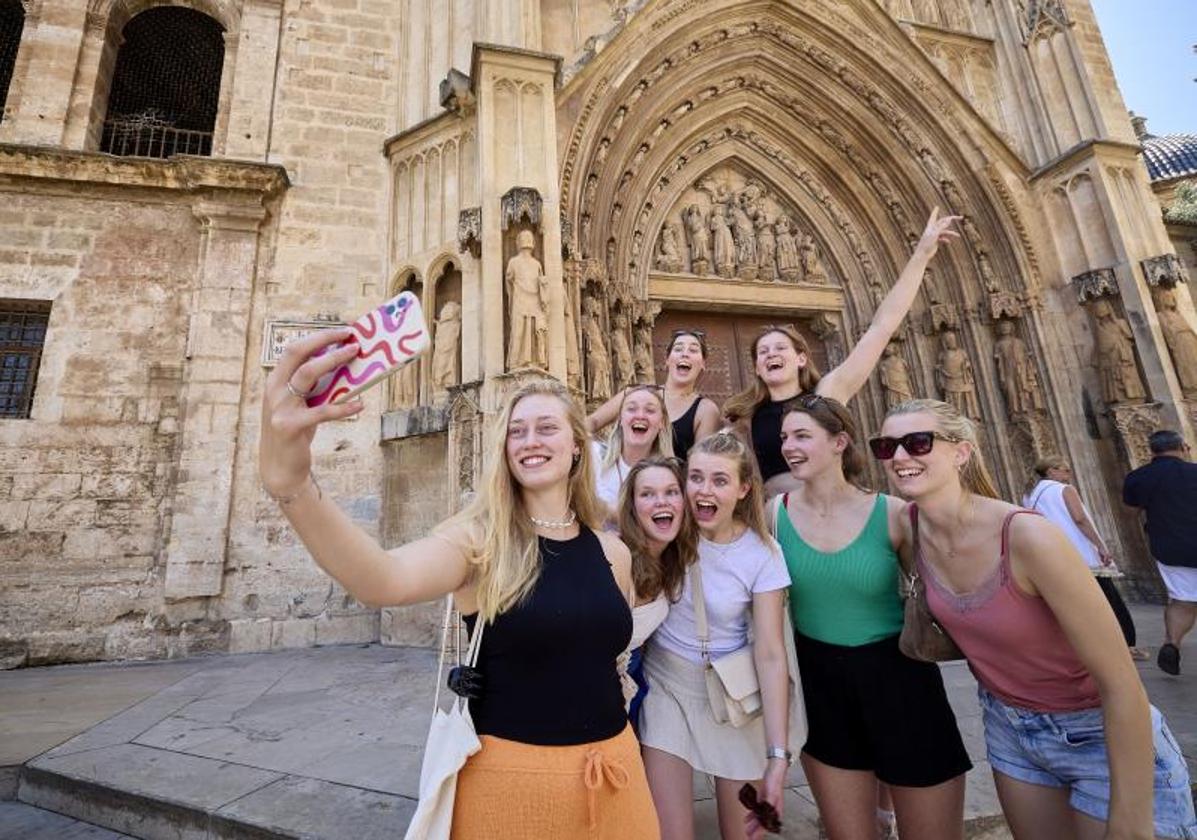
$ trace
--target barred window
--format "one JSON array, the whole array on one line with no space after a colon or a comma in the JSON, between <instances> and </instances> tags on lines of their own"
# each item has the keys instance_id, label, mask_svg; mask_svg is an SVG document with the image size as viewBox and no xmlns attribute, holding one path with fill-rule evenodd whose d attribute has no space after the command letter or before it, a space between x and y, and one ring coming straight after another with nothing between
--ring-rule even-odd
<instances>
[{"instance_id":1,"label":"barred window","mask_svg":"<svg viewBox=\"0 0 1197 840\"><path fill-rule=\"evenodd\" d=\"M224 55L223 29L215 19L191 9L159 6L137 14L122 29L122 43L117 54L100 149L115 155L166 158L176 154L210 155L217 112Z\"/></svg>"},{"instance_id":2,"label":"barred window","mask_svg":"<svg viewBox=\"0 0 1197 840\"><path fill-rule=\"evenodd\" d=\"M18 0L0 0L0 121L3 118L6 100L13 73L24 24L25 14L23 4Z\"/></svg>"},{"instance_id":3,"label":"barred window","mask_svg":"<svg viewBox=\"0 0 1197 840\"><path fill-rule=\"evenodd\" d=\"M0 300L0 418L29 418L39 365L47 330L51 303L46 301Z\"/></svg>"}]
</instances>

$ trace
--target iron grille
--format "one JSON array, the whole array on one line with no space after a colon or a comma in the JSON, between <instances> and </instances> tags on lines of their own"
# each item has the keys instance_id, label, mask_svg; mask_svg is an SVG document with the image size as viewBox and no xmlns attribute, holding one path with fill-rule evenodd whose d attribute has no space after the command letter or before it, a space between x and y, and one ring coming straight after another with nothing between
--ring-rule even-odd
<instances>
[{"instance_id":1,"label":"iron grille","mask_svg":"<svg viewBox=\"0 0 1197 840\"><path fill-rule=\"evenodd\" d=\"M48 325L51 303L40 301L0 300L0 417L15 418L29 418L40 360Z\"/></svg>"},{"instance_id":2,"label":"iron grille","mask_svg":"<svg viewBox=\"0 0 1197 840\"><path fill-rule=\"evenodd\" d=\"M133 17L122 30L123 41L117 56L100 149L115 155L165 158L175 154L211 155L212 136L216 119L224 55L224 33L219 23L203 13L181 7L155 7Z\"/></svg>"},{"instance_id":3,"label":"iron grille","mask_svg":"<svg viewBox=\"0 0 1197 840\"><path fill-rule=\"evenodd\" d=\"M0 0L0 120L2 120L24 24L24 8L20 0Z\"/></svg>"}]
</instances>

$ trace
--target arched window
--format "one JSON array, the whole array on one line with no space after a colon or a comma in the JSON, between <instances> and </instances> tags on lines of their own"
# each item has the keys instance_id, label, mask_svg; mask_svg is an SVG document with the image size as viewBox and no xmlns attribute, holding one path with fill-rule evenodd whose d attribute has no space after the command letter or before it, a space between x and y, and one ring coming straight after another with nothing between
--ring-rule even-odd
<instances>
[{"instance_id":1,"label":"arched window","mask_svg":"<svg viewBox=\"0 0 1197 840\"><path fill-rule=\"evenodd\" d=\"M156 7L136 15L124 27L115 66L101 142L101 151L117 155L166 158L176 154L211 155L213 133L217 113L224 53L223 28L210 16L187 8Z\"/></svg>"},{"instance_id":2,"label":"arched window","mask_svg":"<svg viewBox=\"0 0 1197 840\"><path fill-rule=\"evenodd\" d=\"M0 0L0 109L4 109L13 73L24 24L25 14L23 4L18 0ZM3 119L4 110L0 110L0 120Z\"/></svg>"}]
</instances>

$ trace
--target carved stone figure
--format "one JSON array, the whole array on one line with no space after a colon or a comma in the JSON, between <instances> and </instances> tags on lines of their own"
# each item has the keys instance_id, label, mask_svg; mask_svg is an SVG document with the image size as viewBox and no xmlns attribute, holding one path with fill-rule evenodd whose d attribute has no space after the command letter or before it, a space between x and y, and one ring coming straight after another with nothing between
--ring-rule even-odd
<instances>
[{"instance_id":1,"label":"carved stone figure","mask_svg":"<svg viewBox=\"0 0 1197 840\"><path fill-rule=\"evenodd\" d=\"M1098 299L1092 303L1091 313L1094 319L1097 348L1097 360L1102 382L1103 398L1109 405L1142 399L1146 393L1137 368L1132 331L1127 323L1118 316L1108 300Z\"/></svg>"},{"instance_id":2,"label":"carved stone figure","mask_svg":"<svg viewBox=\"0 0 1197 840\"><path fill-rule=\"evenodd\" d=\"M590 398L595 401L606 401L612 394L609 356L600 317L600 302L590 297L583 316L586 348L586 375Z\"/></svg>"},{"instance_id":3,"label":"carved stone figure","mask_svg":"<svg viewBox=\"0 0 1197 840\"><path fill-rule=\"evenodd\" d=\"M936 370L937 383L944 401L951 404L964 415L978 421L981 415L971 363L966 351L960 348L958 336L953 331L945 331L941 338L941 347Z\"/></svg>"},{"instance_id":4,"label":"carved stone figure","mask_svg":"<svg viewBox=\"0 0 1197 840\"><path fill-rule=\"evenodd\" d=\"M1183 392L1188 396L1197 393L1197 336L1177 308L1175 293L1172 289L1158 289L1155 294L1155 301L1158 318Z\"/></svg>"},{"instance_id":5,"label":"carved stone figure","mask_svg":"<svg viewBox=\"0 0 1197 840\"><path fill-rule=\"evenodd\" d=\"M620 312L612 318L612 355L614 360L616 379L620 386L628 384L635 381L635 367L633 354L628 340L628 319L624 313Z\"/></svg>"},{"instance_id":6,"label":"carved stone figure","mask_svg":"<svg viewBox=\"0 0 1197 840\"><path fill-rule=\"evenodd\" d=\"M711 257L710 246L710 234L701 208L696 204L691 204L684 213L684 220L688 234L691 260L691 271L695 274L702 276L707 274L709 270Z\"/></svg>"},{"instance_id":7,"label":"carved stone figure","mask_svg":"<svg viewBox=\"0 0 1197 840\"><path fill-rule=\"evenodd\" d=\"M978 251L976 255L979 273L984 287L988 293L995 293L999 291L1000 287L994 270L986 252L982 251Z\"/></svg>"},{"instance_id":8,"label":"carved stone figure","mask_svg":"<svg viewBox=\"0 0 1197 840\"><path fill-rule=\"evenodd\" d=\"M776 277L776 241L772 224L768 220L766 215L762 210L755 219L756 243L759 267L758 279L772 282Z\"/></svg>"},{"instance_id":9,"label":"carved stone figure","mask_svg":"<svg viewBox=\"0 0 1197 840\"><path fill-rule=\"evenodd\" d=\"M462 314L461 307L457 302L449 301L443 305L436 322L431 376L434 393L444 391L449 387L458 384L460 380L459 368L462 325L461 320Z\"/></svg>"},{"instance_id":10,"label":"carved stone figure","mask_svg":"<svg viewBox=\"0 0 1197 840\"><path fill-rule=\"evenodd\" d=\"M784 215L779 217L774 226L776 245L776 253L775 262L778 274L784 282L799 282L801 275L801 261L795 236L791 232L791 225L789 219Z\"/></svg>"},{"instance_id":11,"label":"carved stone figure","mask_svg":"<svg viewBox=\"0 0 1197 840\"><path fill-rule=\"evenodd\" d=\"M397 408L410 408L416 406L419 401L419 372L421 363L417 361L406 365L394 376L394 382L392 386L392 407Z\"/></svg>"},{"instance_id":12,"label":"carved stone figure","mask_svg":"<svg viewBox=\"0 0 1197 840\"><path fill-rule=\"evenodd\" d=\"M805 283L824 285L828 283L829 279L820 259L814 237L808 233L801 233L798 239L798 249Z\"/></svg>"},{"instance_id":13,"label":"carved stone figure","mask_svg":"<svg viewBox=\"0 0 1197 840\"><path fill-rule=\"evenodd\" d=\"M1015 334L1015 325L1011 320L999 320L996 328L998 337L994 345L994 357L996 364L999 385L1004 395L1008 411L1011 417L1044 410L1043 398L1035 366L1030 353L1023 339Z\"/></svg>"},{"instance_id":14,"label":"carved stone figure","mask_svg":"<svg viewBox=\"0 0 1197 840\"><path fill-rule=\"evenodd\" d=\"M548 297L548 283L541 264L532 254L535 242L532 232L524 229L517 236L518 254L510 259L506 268L506 288L510 313L509 324L510 329L507 362L509 369L532 366L548 369L547 341L548 323L547 317Z\"/></svg>"},{"instance_id":15,"label":"carved stone figure","mask_svg":"<svg viewBox=\"0 0 1197 840\"><path fill-rule=\"evenodd\" d=\"M658 269L669 272L679 272L682 267L682 261L677 226L673 223L668 223L663 226L661 233L660 245L656 261Z\"/></svg>"},{"instance_id":16,"label":"carved stone figure","mask_svg":"<svg viewBox=\"0 0 1197 840\"><path fill-rule=\"evenodd\" d=\"M727 221L724 208L719 205L715 205L710 218L710 226L712 234L714 263L716 273L719 277L730 278L735 275L736 245Z\"/></svg>"},{"instance_id":17,"label":"carved stone figure","mask_svg":"<svg viewBox=\"0 0 1197 840\"><path fill-rule=\"evenodd\" d=\"M890 409L904 402L914 398L914 389L911 382L909 370L896 342L890 342L883 352L883 356L878 365L879 375L885 398L886 408Z\"/></svg>"},{"instance_id":18,"label":"carved stone figure","mask_svg":"<svg viewBox=\"0 0 1197 840\"><path fill-rule=\"evenodd\" d=\"M743 201L737 202L733 201L729 206L732 231L736 247L736 259L739 276L745 279L755 279L757 272L757 262L755 230L752 220L742 205Z\"/></svg>"},{"instance_id":19,"label":"carved stone figure","mask_svg":"<svg viewBox=\"0 0 1197 840\"><path fill-rule=\"evenodd\" d=\"M644 321L637 323L636 338L634 342L634 365L636 382L655 382L653 357L652 352L652 325Z\"/></svg>"},{"instance_id":20,"label":"carved stone figure","mask_svg":"<svg viewBox=\"0 0 1197 840\"><path fill-rule=\"evenodd\" d=\"M578 330L574 313L574 303L576 291L567 291L564 309L565 330L566 338L566 361L567 383L570 388L581 392L583 385L581 358Z\"/></svg>"}]
</instances>

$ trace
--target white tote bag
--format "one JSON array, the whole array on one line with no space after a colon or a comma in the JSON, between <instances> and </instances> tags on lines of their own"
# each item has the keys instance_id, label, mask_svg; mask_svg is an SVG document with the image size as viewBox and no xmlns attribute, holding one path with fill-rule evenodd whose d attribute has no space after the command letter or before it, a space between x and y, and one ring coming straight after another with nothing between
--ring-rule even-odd
<instances>
[{"instance_id":1,"label":"white tote bag","mask_svg":"<svg viewBox=\"0 0 1197 840\"><path fill-rule=\"evenodd\" d=\"M455 695L447 709L440 709L439 700L444 678L444 667L451 635L457 664L461 664L459 617L454 615L452 600L450 595L447 602L432 718L424 752L419 785L419 801L405 835L405 840L449 840L456 792L457 775L469 757L482 749L469 711L467 699ZM484 622L479 618L464 663L474 668L477 662Z\"/></svg>"}]
</instances>

